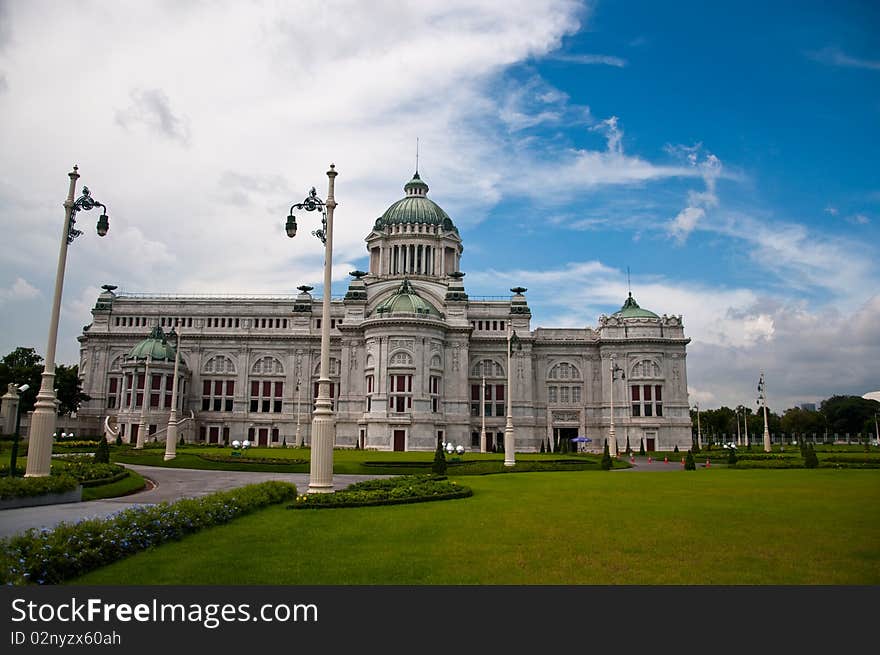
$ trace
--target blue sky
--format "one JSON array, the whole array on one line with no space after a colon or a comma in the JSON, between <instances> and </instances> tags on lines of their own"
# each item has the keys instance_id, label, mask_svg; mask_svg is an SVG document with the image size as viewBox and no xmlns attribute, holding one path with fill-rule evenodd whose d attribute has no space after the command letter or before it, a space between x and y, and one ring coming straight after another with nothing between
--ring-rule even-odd
<instances>
[{"instance_id":1,"label":"blue sky","mask_svg":"<svg viewBox=\"0 0 880 655\"><path fill-rule=\"evenodd\" d=\"M466 289L473 295L501 295L517 284L528 288L534 326L595 326L600 314L616 311L627 294L627 266L635 299L657 313L682 314L690 343L688 361L690 397L704 406L753 404L758 374L766 370L769 403L777 410L841 393L863 394L880 388L880 298L878 294L880 59L880 9L876 3L477 2L427 1L416 3L299 2L113 3L0 2L0 203L0 227L8 237L0 247L0 352L25 344L44 351L67 170L78 162L83 182L111 209L111 233L101 241L93 233L94 216L80 214L88 232L70 248L58 349L60 362L77 362L79 335L102 283L133 292L292 292L301 283L320 285L322 258L316 241L283 237L283 217L314 185L326 192L324 172L332 160L339 170L334 292L344 293L348 271L368 266L363 239L377 216L398 197L412 172L416 137L420 143L420 173L462 232Z\"/></svg>"}]
</instances>

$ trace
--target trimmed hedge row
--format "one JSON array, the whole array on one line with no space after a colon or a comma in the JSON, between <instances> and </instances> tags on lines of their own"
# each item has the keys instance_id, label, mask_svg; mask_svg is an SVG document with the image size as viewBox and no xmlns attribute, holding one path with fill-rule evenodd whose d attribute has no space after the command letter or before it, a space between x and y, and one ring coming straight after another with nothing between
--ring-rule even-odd
<instances>
[{"instance_id":1,"label":"trimmed hedge row","mask_svg":"<svg viewBox=\"0 0 880 655\"><path fill-rule=\"evenodd\" d=\"M275 458L265 457L232 456L230 455L212 455L199 453L195 456L207 461L229 463L245 463L266 464L289 465L298 465L308 463L308 460L302 459Z\"/></svg>"},{"instance_id":2,"label":"trimmed hedge row","mask_svg":"<svg viewBox=\"0 0 880 655\"><path fill-rule=\"evenodd\" d=\"M76 478L68 474L61 474L41 477L0 477L0 500L24 497L30 497L56 493L63 493L76 489L79 483Z\"/></svg>"},{"instance_id":3,"label":"trimmed hedge row","mask_svg":"<svg viewBox=\"0 0 880 655\"><path fill-rule=\"evenodd\" d=\"M129 476L130 472L126 469L122 469L121 471L111 476L104 478L100 478L81 481L80 484L85 488L97 487L117 482Z\"/></svg>"},{"instance_id":4,"label":"trimmed hedge row","mask_svg":"<svg viewBox=\"0 0 880 655\"><path fill-rule=\"evenodd\" d=\"M220 492L201 498L185 498L172 504L162 503L128 509L106 518L84 520L77 523L61 523L53 530L30 529L23 533L0 541L0 584L15 585L40 584L57 584L136 553L212 526L222 524L259 508L288 500L296 495L295 485L278 481L268 481L232 490Z\"/></svg>"},{"instance_id":5,"label":"trimmed hedge row","mask_svg":"<svg viewBox=\"0 0 880 655\"><path fill-rule=\"evenodd\" d=\"M65 473L73 476L81 482L87 482L109 478L116 476L126 470L120 465L94 462L91 457L75 458L53 461L51 468L52 475Z\"/></svg>"},{"instance_id":6,"label":"trimmed hedge row","mask_svg":"<svg viewBox=\"0 0 880 655\"><path fill-rule=\"evenodd\" d=\"M471 489L441 477L418 475L412 475L386 479L376 479L350 485L347 489L330 494L306 494L297 496L295 503L287 506L288 509L317 509L374 506L426 502L468 497L474 494Z\"/></svg>"}]
</instances>

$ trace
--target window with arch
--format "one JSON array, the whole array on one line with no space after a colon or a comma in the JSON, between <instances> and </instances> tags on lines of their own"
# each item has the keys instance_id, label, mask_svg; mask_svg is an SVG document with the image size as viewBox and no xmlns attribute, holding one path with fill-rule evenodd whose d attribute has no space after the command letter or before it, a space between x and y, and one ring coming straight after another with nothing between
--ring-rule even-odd
<instances>
[{"instance_id":1,"label":"window with arch","mask_svg":"<svg viewBox=\"0 0 880 655\"><path fill-rule=\"evenodd\" d=\"M123 377L121 365L122 361L122 354L113 359L108 370L108 378L106 407L109 409L115 409L121 404L122 382Z\"/></svg>"},{"instance_id":2,"label":"window with arch","mask_svg":"<svg viewBox=\"0 0 880 655\"><path fill-rule=\"evenodd\" d=\"M501 364L491 359L485 359L477 362L472 369L472 377L481 378L484 376L487 378L504 378L505 376L504 370Z\"/></svg>"},{"instance_id":3,"label":"window with arch","mask_svg":"<svg viewBox=\"0 0 880 655\"><path fill-rule=\"evenodd\" d=\"M547 377L548 381L547 392L548 405L580 405L582 394L581 375L579 369L574 365L568 362L560 362L549 369Z\"/></svg>"},{"instance_id":4,"label":"window with arch","mask_svg":"<svg viewBox=\"0 0 880 655\"><path fill-rule=\"evenodd\" d=\"M339 391L339 378L341 371L341 361L331 356L328 363L328 375L331 379L329 386L329 393L333 409L336 410L336 401ZM319 391L320 367L320 359L313 370L313 410L315 409Z\"/></svg>"},{"instance_id":5,"label":"window with arch","mask_svg":"<svg viewBox=\"0 0 880 655\"><path fill-rule=\"evenodd\" d=\"M661 370L658 363L650 359L645 359L634 364L631 370L631 378L661 378Z\"/></svg>"},{"instance_id":6,"label":"window with arch","mask_svg":"<svg viewBox=\"0 0 880 655\"><path fill-rule=\"evenodd\" d=\"M413 357L406 352L398 352L393 354L390 358L389 363L390 366L413 366Z\"/></svg>"},{"instance_id":7,"label":"window with arch","mask_svg":"<svg viewBox=\"0 0 880 655\"><path fill-rule=\"evenodd\" d=\"M471 396L470 412L472 416L500 417L506 415L505 398L505 373L503 367L497 362L491 359L484 359L479 361L472 367ZM486 379L485 390L483 384L484 376Z\"/></svg>"},{"instance_id":8,"label":"window with arch","mask_svg":"<svg viewBox=\"0 0 880 655\"><path fill-rule=\"evenodd\" d=\"M273 356L264 356L254 362L251 373L254 375L284 375L284 369L280 360Z\"/></svg>"},{"instance_id":9,"label":"window with arch","mask_svg":"<svg viewBox=\"0 0 880 655\"><path fill-rule=\"evenodd\" d=\"M231 358L224 355L216 355L209 358L204 365L202 372L207 375L216 375L229 374L234 375L236 371L235 366Z\"/></svg>"}]
</instances>

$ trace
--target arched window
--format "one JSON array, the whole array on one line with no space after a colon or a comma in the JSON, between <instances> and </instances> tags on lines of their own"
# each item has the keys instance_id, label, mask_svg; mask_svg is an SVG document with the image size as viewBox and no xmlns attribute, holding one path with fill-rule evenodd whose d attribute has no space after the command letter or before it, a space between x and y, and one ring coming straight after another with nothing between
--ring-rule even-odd
<instances>
[{"instance_id":1,"label":"arched window","mask_svg":"<svg viewBox=\"0 0 880 655\"><path fill-rule=\"evenodd\" d=\"M501 364L491 359L485 359L477 362L472 369L472 377L481 378L484 376L487 378L504 378L505 376L504 370Z\"/></svg>"},{"instance_id":2,"label":"arched window","mask_svg":"<svg viewBox=\"0 0 880 655\"><path fill-rule=\"evenodd\" d=\"M236 370L233 361L228 357L224 355L215 355L207 360L207 361L203 367L203 374L212 375L220 375L225 374L234 375Z\"/></svg>"},{"instance_id":3,"label":"arched window","mask_svg":"<svg viewBox=\"0 0 880 655\"><path fill-rule=\"evenodd\" d=\"M633 365L631 372L631 378L661 378L661 370L658 363L650 359L644 359Z\"/></svg>"},{"instance_id":4,"label":"arched window","mask_svg":"<svg viewBox=\"0 0 880 655\"><path fill-rule=\"evenodd\" d=\"M549 405L580 405L582 396L581 374L578 368L569 362L560 362L549 369L548 374L547 399Z\"/></svg>"},{"instance_id":5,"label":"arched window","mask_svg":"<svg viewBox=\"0 0 880 655\"><path fill-rule=\"evenodd\" d=\"M389 363L390 366L404 366L408 367L413 366L413 357L406 352L398 352L393 354L390 358Z\"/></svg>"},{"instance_id":6,"label":"arched window","mask_svg":"<svg viewBox=\"0 0 880 655\"><path fill-rule=\"evenodd\" d=\"M265 356L255 361L252 367L251 375L272 376L284 375L284 369L280 360L273 356Z\"/></svg>"}]
</instances>

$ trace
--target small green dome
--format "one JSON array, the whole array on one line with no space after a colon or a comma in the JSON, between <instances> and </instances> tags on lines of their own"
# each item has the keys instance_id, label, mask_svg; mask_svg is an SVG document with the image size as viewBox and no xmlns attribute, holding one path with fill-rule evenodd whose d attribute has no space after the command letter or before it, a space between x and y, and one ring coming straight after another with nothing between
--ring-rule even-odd
<instances>
[{"instance_id":1,"label":"small green dome","mask_svg":"<svg viewBox=\"0 0 880 655\"><path fill-rule=\"evenodd\" d=\"M151 331L150 336L133 347L127 356L130 359L145 360L148 356L153 360L157 360L174 361L176 353L175 347L167 341L167 339L161 328L157 326Z\"/></svg>"},{"instance_id":2,"label":"small green dome","mask_svg":"<svg viewBox=\"0 0 880 655\"><path fill-rule=\"evenodd\" d=\"M648 310L641 308L637 303L630 292L628 297L621 309L612 315L621 318L659 318L658 315Z\"/></svg>"},{"instance_id":3,"label":"small green dome","mask_svg":"<svg viewBox=\"0 0 880 655\"><path fill-rule=\"evenodd\" d=\"M444 230L458 232L451 219L445 211L434 202L426 197L429 188L416 171L413 177L404 187L407 196L393 203L375 223L374 230L383 230L387 225L400 224L416 224L421 223L441 226Z\"/></svg>"},{"instance_id":4,"label":"small green dome","mask_svg":"<svg viewBox=\"0 0 880 655\"><path fill-rule=\"evenodd\" d=\"M437 317L441 316L440 312L429 302L423 299L413 288L408 279L404 279L398 290L376 307L375 313L380 316L403 313L429 315Z\"/></svg>"}]
</instances>

